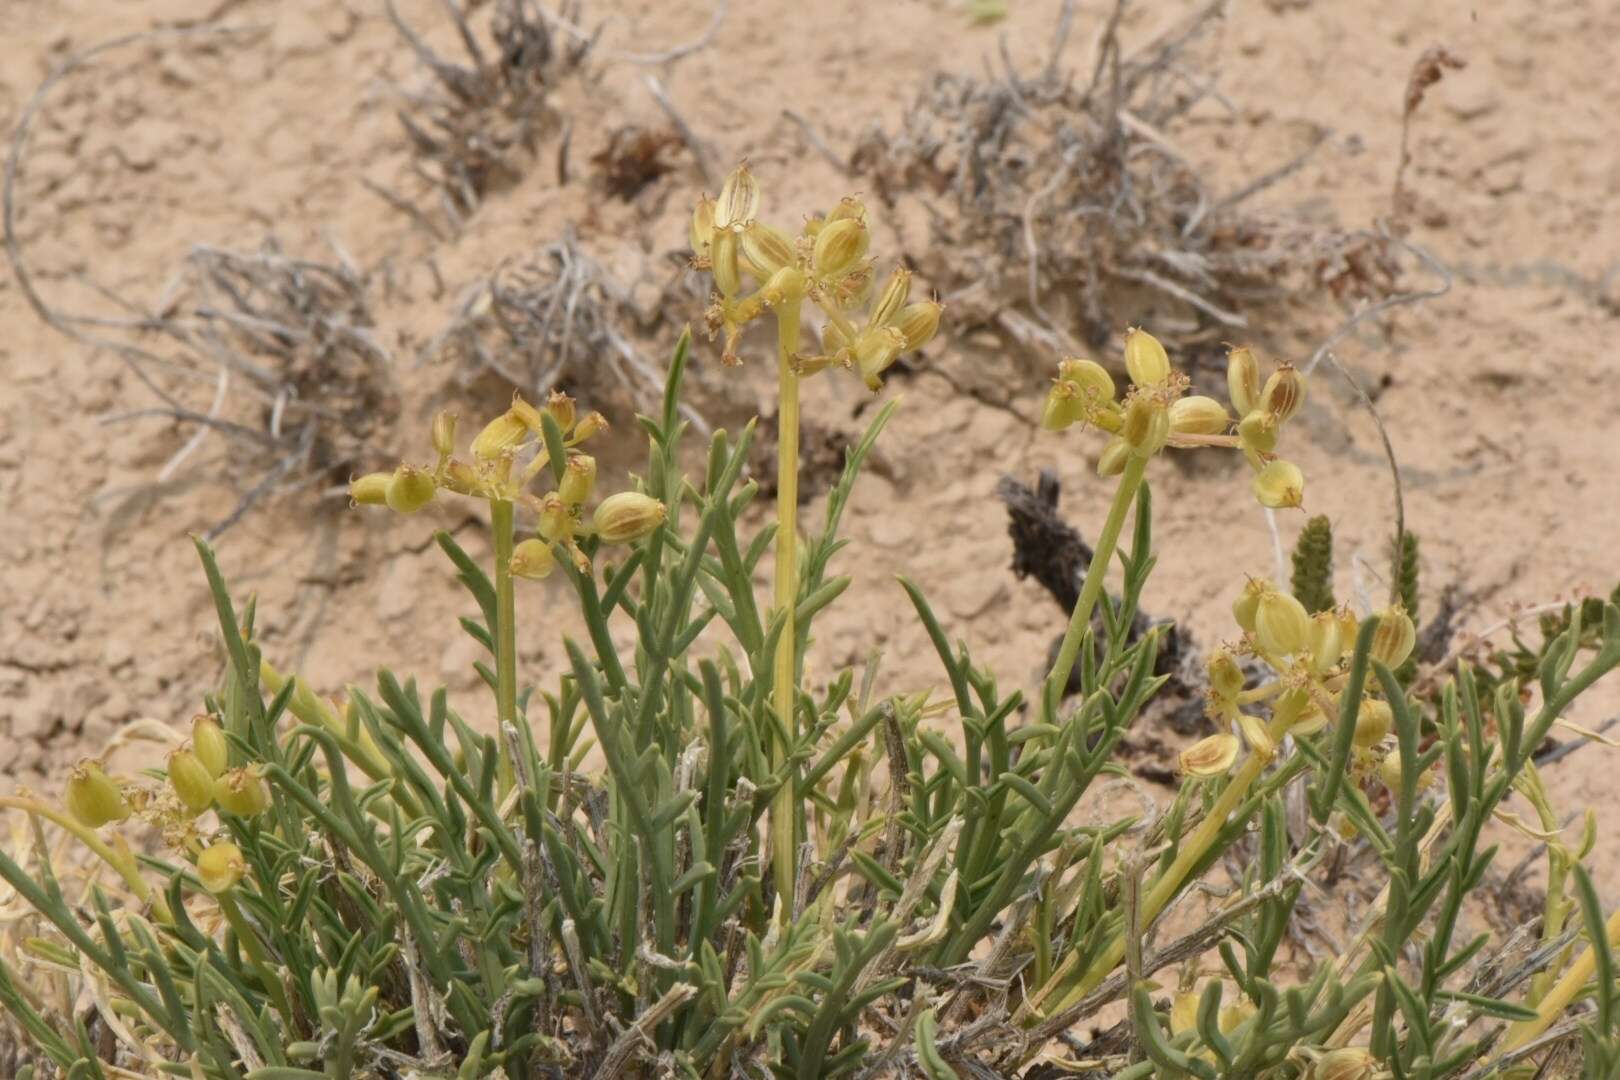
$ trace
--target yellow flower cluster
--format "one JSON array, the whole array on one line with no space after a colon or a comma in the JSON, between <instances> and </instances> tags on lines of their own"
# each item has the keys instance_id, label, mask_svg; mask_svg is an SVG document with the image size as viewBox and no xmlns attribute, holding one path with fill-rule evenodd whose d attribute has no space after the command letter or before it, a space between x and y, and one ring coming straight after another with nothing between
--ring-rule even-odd
<instances>
[{"instance_id":1,"label":"yellow flower cluster","mask_svg":"<svg viewBox=\"0 0 1620 1080\"><path fill-rule=\"evenodd\" d=\"M431 469L403 463L393 471L363 475L350 482L351 497L357 505L383 505L399 513L414 513L431 503L441 491L492 502L519 503L535 515L537 535L515 544L509 568L515 576L542 580L555 569L554 547L563 546L583 573L590 565L577 540L591 534L608 543L628 543L652 533L665 519L665 507L656 500L637 492L621 492L602 501L588 526L582 512L596 485L596 461L578 447L609 426L599 411L578 417L573 398L555 391L542 409L514 394L511 407L487 423L469 445L469 459L455 457L456 417L443 411L434 418L431 439L438 460ZM561 436L566 462L555 489L542 497L527 488L552 462L543 431L549 418Z\"/></svg>"},{"instance_id":2,"label":"yellow flower cluster","mask_svg":"<svg viewBox=\"0 0 1620 1080\"><path fill-rule=\"evenodd\" d=\"M868 255L870 236L864 204L850 196L825 215L809 218L797 236L759 219L760 184L744 163L727 178L717 199L702 198L694 212L690 233L694 266L711 272L717 292L706 316L710 334L724 334L723 361L739 364L736 348L743 327L768 313L796 312L808 298L828 319L821 333L821 351L793 356L795 373L808 376L833 366L856 370L872 391L881 388L881 375L904 353L921 348L937 333L943 306L934 300L910 301L911 272L895 268L873 300L874 266Z\"/></svg>"},{"instance_id":3,"label":"yellow flower cluster","mask_svg":"<svg viewBox=\"0 0 1620 1080\"><path fill-rule=\"evenodd\" d=\"M1043 405L1042 427L1055 432L1077 424L1094 426L1112 435L1098 458L1098 471L1103 476L1119 475L1131 456L1150 457L1164 448L1226 447L1240 450L1254 470L1253 491L1260 504L1273 508L1299 507L1303 502L1304 477L1298 467L1274 454L1280 428L1303 404L1306 380L1295 368L1283 364L1261 384L1258 363L1249 347L1232 348L1228 357L1228 391L1238 418L1236 425L1225 406L1211 397L1187 394L1188 379L1173 368L1163 344L1142 329L1130 329L1125 337L1124 360L1131 384L1123 398L1118 400L1114 379L1102 365L1084 358L1064 358Z\"/></svg>"}]
</instances>

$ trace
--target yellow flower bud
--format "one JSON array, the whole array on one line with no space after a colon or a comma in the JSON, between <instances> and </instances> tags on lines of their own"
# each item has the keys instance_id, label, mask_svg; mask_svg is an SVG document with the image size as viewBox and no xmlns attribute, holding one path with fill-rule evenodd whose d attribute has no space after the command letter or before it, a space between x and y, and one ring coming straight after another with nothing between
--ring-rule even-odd
<instances>
[{"instance_id":1,"label":"yellow flower bud","mask_svg":"<svg viewBox=\"0 0 1620 1080\"><path fill-rule=\"evenodd\" d=\"M793 239L782 230L772 225L756 221L749 225L741 235L741 253L760 273L762 277L768 277L783 269L797 264L797 251Z\"/></svg>"},{"instance_id":2,"label":"yellow flower bud","mask_svg":"<svg viewBox=\"0 0 1620 1080\"><path fill-rule=\"evenodd\" d=\"M1166 445L1170 431L1170 421L1168 409L1160 402L1150 397L1139 395L1130 398L1127 404L1120 435L1138 456L1146 457L1156 453Z\"/></svg>"},{"instance_id":3,"label":"yellow flower bud","mask_svg":"<svg viewBox=\"0 0 1620 1080\"><path fill-rule=\"evenodd\" d=\"M1300 691L1304 701L1297 719L1288 728L1289 734L1300 737L1305 737L1321 731L1327 724L1328 718L1316 702Z\"/></svg>"},{"instance_id":4,"label":"yellow flower bud","mask_svg":"<svg viewBox=\"0 0 1620 1080\"><path fill-rule=\"evenodd\" d=\"M1261 396L1260 407L1274 416L1279 425L1291 417L1303 403L1305 395L1305 380L1298 370L1288 364L1284 364L1268 378Z\"/></svg>"},{"instance_id":5,"label":"yellow flower bud","mask_svg":"<svg viewBox=\"0 0 1620 1080\"><path fill-rule=\"evenodd\" d=\"M271 794L269 786L255 766L245 766L227 771L216 781L214 795L222 809L241 817L254 817L268 809L271 804Z\"/></svg>"},{"instance_id":6,"label":"yellow flower bud","mask_svg":"<svg viewBox=\"0 0 1620 1080\"><path fill-rule=\"evenodd\" d=\"M1136 386L1145 387L1163 383L1170 377L1171 367L1167 353L1163 345L1152 335L1138 328L1127 329L1124 350L1126 368L1132 381Z\"/></svg>"},{"instance_id":7,"label":"yellow flower bud","mask_svg":"<svg viewBox=\"0 0 1620 1080\"><path fill-rule=\"evenodd\" d=\"M481 490L481 479L478 471L474 466L462 461L453 459L445 465L441 475L442 486L452 492L463 495L475 495Z\"/></svg>"},{"instance_id":8,"label":"yellow flower bud","mask_svg":"<svg viewBox=\"0 0 1620 1080\"><path fill-rule=\"evenodd\" d=\"M737 234L729 230L723 230L716 233L711 249L711 272L717 288L723 297L730 299L738 296L742 288L740 261L740 242Z\"/></svg>"},{"instance_id":9,"label":"yellow flower bud","mask_svg":"<svg viewBox=\"0 0 1620 1080\"><path fill-rule=\"evenodd\" d=\"M1393 717L1392 708L1387 702L1364 695L1359 705L1353 740L1355 745L1364 749L1370 748L1382 741L1392 728Z\"/></svg>"},{"instance_id":10,"label":"yellow flower bud","mask_svg":"<svg viewBox=\"0 0 1620 1080\"><path fill-rule=\"evenodd\" d=\"M472 442L471 453L482 460L493 460L521 445L529 437L530 429L515 411L509 409L489 422Z\"/></svg>"},{"instance_id":11,"label":"yellow flower bud","mask_svg":"<svg viewBox=\"0 0 1620 1080\"><path fill-rule=\"evenodd\" d=\"M1075 383L1065 380L1055 381L1046 396L1043 406L1041 421L1042 428L1048 431L1061 431L1085 418L1086 406L1080 389Z\"/></svg>"},{"instance_id":12,"label":"yellow flower bud","mask_svg":"<svg viewBox=\"0 0 1620 1080\"><path fill-rule=\"evenodd\" d=\"M899 314L906 304L909 294L911 272L902 268L896 268L887 280L872 310L867 324L869 328L880 328L888 326Z\"/></svg>"},{"instance_id":13,"label":"yellow flower bud","mask_svg":"<svg viewBox=\"0 0 1620 1080\"><path fill-rule=\"evenodd\" d=\"M413 514L429 504L434 498L437 486L431 474L403 463L396 470L388 485L387 494L387 506L396 512L403 514Z\"/></svg>"},{"instance_id":14,"label":"yellow flower bud","mask_svg":"<svg viewBox=\"0 0 1620 1080\"><path fill-rule=\"evenodd\" d=\"M559 485L558 493L565 505L578 506L588 499L593 489L597 471L595 459L589 455L575 454L568 459L563 478Z\"/></svg>"},{"instance_id":15,"label":"yellow flower bud","mask_svg":"<svg viewBox=\"0 0 1620 1080\"><path fill-rule=\"evenodd\" d=\"M1276 756L1276 745L1270 736L1265 723L1258 717L1245 713L1238 713L1238 725L1244 740L1256 756L1268 761Z\"/></svg>"},{"instance_id":16,"label":"yellow flower bud","mask_svg":"<svg viewBox=\"0 0 1620 1080\"><path fill-rule=\"evenodd\" d=\"M657 500L639 492L622 492L611 496L598 506L594 515L593 522L597 535L606 543L628 543L649 535L661 525L667 514L665 506Z\"/></svg>"},{"instance_id":17,"label":"yellow flower bud","mask_svg":"<svg viewBox=\"0 0 1620 1080\"><path fill-rule=\"evenodd\" d=\"M1252 410L1244 415L1238 426L1238 433L1241 447L1246 450L1259 453L1271 453L1275 448L1277 440L1277 423L1272 415L1261 410Z\"/></svg>"},{"instance_id":18,"label":"yellow flower bud","mask_svg":"<svg viewBox=\"0 0 1620 1080\"><path fill-rule=\"evenodd\" d=\"M1336 611L1341 630L1341 642L1344 653L1349 653L1354 649L1359 630L1359 619L1347 604Z\"/></svg>"},{"instance_id":19,"label":"yellow flower bud","mask_svg":"<svg viewBox=\"0 0 1620 1080\"><path fill-rule=\"evenodd\" d=\"M1194 395L1181 398L1172 403L1169 410L1171 432L1185 434L1223 434L1232 422L1224 407L1215 399L1205 396Z\"/></svg>"},{"instance_id":20,"label":"yellow flower bud","mask_svg":"<svg viewBox=\"0 0 1620 1080\"><path fill-rule=\"evenodd\" d=\"M934 337L938 329L943 305L933 301L922 301L908 305L903 309L896 323L896 327L904 337L903 351L913 351L922 347Z\"/></svg>"},{"instance_id":21,"label":"yellow flower bud","mask_svg":"<svg viewBox=\"0 0 1620 1080\"><path fill-rule=\"evenodd\" d=\"M1211 654L1206 667L1212 690L1222 699L1233 700L1242 690L1245 683L1245 676L1239 664L1230 649L1223 647Z\"/></svg>"},{"instance_id":22,"label":"yellow flower bud","mask_svg":"<svg viewBox=\"0 0 1620 1080\"><path fill-rule=\"evenodd\" d=\"M527 401L519 394L514 392L510 411L517 420L522 423L528 432L535 435L540 435L542 428L542 418L540 409Z\"/></svg>"},{"instance_id":23,"label":"yellow flower bud","mask_svg":"<svg viewBox=\"0 0 1620 1080\"><path fill-rule=\"evenodd\" d=\"M529 538L518 543L515 547L510 562L510 571L515 576L532 580L542 580L549 576L555 568L556 562L555 556L549 544L541 539Z\"/></svg>"},{"instance_id":24,"label":"yellow flower bud","mask_svg":"<svg viewBox=\"0 0 1620 1080\"><path fill-rule=\"evenodd\" d=\"M825 278L834 278L853 268L866 254L869 244L869 233L863 221L856 217L846 217L826 222L816 236L812 256L812 266L816 274Z\"/></svg>"},{"instance_id":25,"label":"yellow flower bud","mask_svg":"<svg viewBox=\"0 0 1620 1080\"><path fill-rule=\"evenodd\" d=\"M1132 452L1132 446L1121 436L1114 436L1109 441L1099 455L1097 469L1098 475L1102 477L1116 476L1122 474Z\"/></svg>"},{"instance_id":26,"label":"yellow flower bud","mask_svg":"<svg viewBox=\"0 0 1620 1080\"><path fill-rule=\"evenodd\" d=\"M1397 668L1403 664L1413 651L1416 641L1416 630L1412 620L1401 604L1396 604L1378 613L1379 622L1373 638L1370 652L1372 657L1391 668Z\"/></svg>"},{"instance_id":27,"label":"yellow flower bud","mask_svg":"<svg viewBox=\"0 0 1620 1080\"><path fill-rule=\"evenodd\" d=\"M906 337L896 327L880 326L863 332L857 340L853 349L856 364L866 386L875 392L882 388L881 375L899 356L904 347Z\"/></svg>"},{"instance_id":28,"label":"yellow flower bud","mask_svg":"<svg viewBox=\"0 0 1620 1080\"><path fill-rule=\"evenodd\" d=\"M118 784L109 777L98 762L86 760L79 763L71 772L64 794L64 804L69 813L82 824L96 830L107 824L126 820L131 815L131 809Z\"/></svg>"},{"instance_id":29,"label":"yellow flower bud","mask_svg":"<svg viewBox=\"0 0 1620 1080\"><path fill-rule=\"evenodd\" d=\"M1370 1080L1378 1074L1377 1062L1367 1050L1359 1048L1342 1048L1328 1051L1316 1058L1310 1073L1311 1080Z\"/></svg>"},{"instance_id":30,"label":"yellow flower bud","mask_svg":"<svg viewBox=\"0 0 1620 1080\"><path fill-rule=\"evenodd\" d=\"M1103 366L1089 359L1077 357L1067 357L1060 361L1058 367L1058 379L1073 383L1081 395L1088 403L1098 404L1114 401L1116 390L1114 380Z\"/></svg>"},{"instance_id":31,"label":"yellow flower bud","mask_svg":"<svg viewBox=\"0 0 1620 1080\"><path fill-rule=\"evenodd\" d=\"M1277 589L1270 589L1261 596L1256 612L1254 633L1259 646L1268 653L1278 656L1288 656L1305 650L1309 645L1310 619L1303 605L1294 596Z\"/></svg>"},{"instance_id":32,"label":"yellow flower bud","mask_svg":"<svg viewBox=\"0 0 1620 1080\"><path fill-rule=\"evenodd\" d=\"M1312 672L1320 676L1335 668L1343 654L1342 624L1334 611L1321 611L1311 617L1309 645Z\"/></svg>"},{"instance_id":33,"label":"yellow flower bud","mask_svg":"<svg viewBox=\"0 0 1620 1080\"><path fill-rule=\"evenodd\" d=\"M791 302L796 303L805 293L805 274L797 266L783 266L773 272L761 291L761 299L772 308Z\"/></svg>"},{"instance_id":34,"label":"yellow flower bud","mask_svg":"<svg viewBox=\"0 0 1620 1080\"><path fill-rule=\"evenodd\" d=\"M573 535L575 519L568 505L559 494L554 493L546 496L542 499L539 513L538 530L539 536L549 544L561 541Z\"/></svg>"},{"instance_id":35,"label":"yellow flower bud","mask_svg":"<svg viewBox=\"0 0 1620 1080\"><path fill-rule=\"evenodd\" d=\"M864 223L866 216L866 210L864 204L857 198L853 196L846 196L825 216L823 228L836 222L847 219L853 219Z\"/></svg>"},{"instance_id":36,"label":"yellow flower bud","mask_svg":"<svg viewBox=\"0 0 1620 1080\"><path fill-rule=\"evenodd\" d=\"M724 182L714 210L713 221L716 230L729 230L738 226L745 226L755 220L760 204L760 188L757 180L748 169L746 163L741 163L727 178Z\"/></svg>"},{"instance_id":37,"label":"yellow flower bud","mask_svg":"<svg viewBox=\"0 0 1620 1080\"><path fill-rule=\"evenodd\" d=\"M1273 509L1298 507L1302 505L1304 480L1301 470L1292 463L1278 459L1267 464L1252 480L1254 494L1261 505Z\"/></svg>"},{"instance_id":38,"label":"yellow flower bud","mask_svg":"<svg viewBox=\"0 0 1620 1080\"><path fill-rule=\"evenodd\" d=\"M1233 606L1233 618L1244 631L1251 632L1255 630L1258 608L1261 598L1274 589L1270 582L1249 578Z\"/></svg>"},{"instance_id":39,"label":"yellow flower bud","mask_svg":"<svg viewBox=\"0 0 1620 1080\"><path fill-rule=\"evenodd\" d=\"M553 390L549 395L545 410L551 416L561 432L567 434L575 427L576 413L576 404L573 398L559 390ZM536 434L540 433L540 427L537 419Z\"/></svg>"},{"instance_id":40,"label":"yellow flower bud","mask_svg":"<svg viewBox=\"0 0 1620 1080\"><path fill-rule=\"evenodd\" d=\"M211 845L198 855L196 867L199 881L208 892L216 895L226 893L240 883L247 870L247 863L240 849L234 843L220 842Z\"/></svg>"},{"instance_id":41,"label":"yellow flower bud","mask_svg":"<svg viewBox=\"0 0 1620 1080\"><path fill-rule=\"evenodd\" d=\"M181 749L169 754L167 766L169 785L184 806L194 814L203 812L212 804L214 796L214 776L194 751Z\"/></svg>"},{"instance_id":42,"label":"yellow flower bud","mask_svg":"<svg viewBox=\"0 0 1620 1080\"><path fill-rule=\"evenodd\" d=\"M1179 754L1178 761L1182 774L1196 778L1210 778L1225 774L1235 762L1239 746L1239 740L1231 734L1222 732L1205 738L1188 747Z\"/></svg>"},{"instance_id":43,"label":"yellow flower bud","mask_svg":"<svg viewBox=\"0 0 1620 1080\"><path fill-rule=\"evenodd\" d=\"M352 502L357 505L386 505L388 487L392 477L391 473L378 472L364 475L350 480L350 494Z\"/></svg>"},{"instance_id":44,"label":"yellow flower bud","mask_svg":"<svg viewBox=\"0 0 1620 1080\"><path fill-rule=\"evenodd\" d=\"M715 232L715 201L705 196L695 206L689 232L690 246L695 256L701 259L708 256Z\"/></svg>"},{"instance_id":45,"label":"yellow flower bud","mask_svg":"<svg viewBox=\"0 0 1620 1080\"><path fill-rule=\"evenodd\" d=\"M212 777L218 778L228 766L228 742L220 725L208 713L199 713L192 720L192 743L193 751Z\"/></svg>"},{"instance_id":46,"label":"yellow flower bud","mask_svg":"<svg viewBox=\"0 0 1620 1080\"><path fill-rule=\"evenodd\" d=\"M596 434L609 428L606 418L599 412L593 411L579 421L572 434L572 441L576 443L583 442Z\"/></svg>"},{"instance_id":47,"label":"yellow flower bud","mask_svg":"<svg viewBox=\"0 0 1620 1080\"><path fill-rule=\"evenodd\" d=\"M1259 365L1251 349L1246 346L1229 349L1227 367L1227 381L1229 396L1238 415L1245 416L1254 410L1259 403L1261 385L1259 377Z\"/></svg>"},{"instance_id":48,"label":"yellow flower bud","mask_svg":"<svg viewBox=\"0 0 1620 1080\"><path fill-rule=\"evenodd\" d=\"M441 411L434 416L431 429L431 441L435 451L441 461L447 459L454 451L454 443L458 417L453 412Z\"/></svg>"}]
</instances>

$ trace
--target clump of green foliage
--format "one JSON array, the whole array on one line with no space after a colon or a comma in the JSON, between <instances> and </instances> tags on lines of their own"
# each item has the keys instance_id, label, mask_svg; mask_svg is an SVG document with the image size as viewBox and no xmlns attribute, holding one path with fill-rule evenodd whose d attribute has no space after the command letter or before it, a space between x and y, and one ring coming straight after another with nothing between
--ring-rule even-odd
<instances>
[{"instance_id":1,"label":"clump of green foliage","mask_svg":"<svg viewBox=\"0 0 1620 1080\"><path fill-rule=\"evenodd\" d=\"M1606 919L1582 862L1591 844L1548 839L1548 904L1533 952L1505 968L1499 943L1461 928L1496 850L1485 831L1515 793L1558 826L1531 755L1579 696L1620 662L1620 607L1577 608L1544 653L1531 703L1505 684L1490 696L1467 665L1430 701L1411 697L1396 676L1416 637L1404 611L1308 610L1275 583L1250 582L1233 608L1241 636L1210 659L1210 712L1222 730L1182 751L1182 787L1162 809L1108 799L1119 745L1163 680L1153 675L1159 632L1130 633L1156 557L1148 469L1165 447L1229 447L1248 457L1262 505L1296 505L1304 479L1272 450L1304 387L1290 368L1260 385L1247 350L1233 360L1235 421L1218 401L1190 397L1157 340L1133 330L1124 353L1133 384L1121 395L1100 365L1066 360L1047 402L1047 427L1093 424L1112 435L1098 466L1118 484L1062 648L1036 701L1007 688L952 635L915 583L900 583L939 656L941 688L890 688L876 663L811 685L803 671L815 621L845 594L840 527L853 485L895 405L877 411L811 531L788 539L783 515L755 528L755 484L742 478L754 427L712 435L699 473L683 472L685 338L672 356L661 410L639 420L650 450L643 479L586 513L597 477L582 444L602 426L559 394L539 409L517 399L460 453L451 420L434 423L435 463L357 479L355 499L406 514L450 495L487 501L496 555L485 568L443 532L436 537L471 601L461 628L486 649L491 704L459 702L386 669L338 703L276 668L257 644L254 607L236 605L212 549L198 543L229 661L223 681L166 770L124 779L87 763L71 779L64 807L21 795L3 803L67 831L117 874L78 902L65 894L53 859L0 857L0 874L30 910L23 947L0 968L0 1000L52 1069L76 1078L148 1075L260 1080L366 1077L708 1077L1027 1076L1047 1067L1125 1077L1458 1077L1510 1066L1580 1037L1592 1078L1620 1068L1612 957L1620 913ZM707 259L729 260L715 321L726 329L775 313L784 383L848 363L874 382L905 341L892 295L811 364L798 351L795 302L825 303L845 320L866 298L826 296L818 274L864 261L864 210L841 207L855 261L816 260L818 220L803 244L757 230L757 200L732 188L699 215L709 226ZM1282 953L1306 885L1347 841L1363 846L1386 886L1334 957L1301 972ZM525 683L516 638L546 620L517 596L521 579L558 573L569 582L586 627L554 687ZM20 966L80 981L94 1007L87 1016L48 1009ZM162 852L137 859L120 834L132 816L162 827ZM793 552L769 607L755 594L756 571L771 550ZM1118 1003L1124 1018L1086 1045L1071 1037ZM1073 670L1081 693L1062 703Z\"/></svg>"}]
</instances>

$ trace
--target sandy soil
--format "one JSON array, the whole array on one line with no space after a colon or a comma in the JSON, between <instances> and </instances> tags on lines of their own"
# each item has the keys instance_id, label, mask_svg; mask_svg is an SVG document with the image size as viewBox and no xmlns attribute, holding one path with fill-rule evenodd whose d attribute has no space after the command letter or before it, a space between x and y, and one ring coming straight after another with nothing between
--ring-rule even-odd
<instances>
[{"instance_id":1,"label":"sandy soil","mask_svg":"<svg viewBox=\"0 0 1620 1080\"><path fill-rule=\"evenodd\" d=\"M995 29L973 27L952 3L735 3L707 48L658 68L621 58L700 36L711 8L694 0L594 4L587 21L607 18L591 79L564 84L557 104L573 121L574 184L558 188L552 138L522 183L493 195L455 238L436 242L361 183L407 186L408 150L394 115L396 85L423 86L424 73L375 3L15 0L0 9L0 130L11 131L38 82L68 55L120 34L211 19L267 28L244 38L134 43L63 84L36 128L18 191L17 233L41 291L54 305L127 317L83 284L87 276L150 310L195 243L251 248L272 232L288 252L321 255L328 236L375 274L376 336L392 353L403 408L395 436L371 448L371 467L424 453L427 417L448 401L470 416L490 412L500 393L421 356L469 282L575 227L584 250L655 297L703 179L689 157L631 204L609 200L583 180L590 157L620 123L665 124L641 78L655 73L722 169L749 156L777 218L792 221L850 187L779 111L788 103L840 150L873 123L892 125L928 72L983 69L1003 32L1015 63L1044 61L1058 3L1023 2ZM1452 291L1349 338L1336 353L1378 396L1405 470L1408 522L1421 535L1430 600L1450 581L1474 597L1466 625L1483 628L1519 606L1611 587L1620 572L1620 445L1613 436L1618 226L1604 208L1620 193L1620 145L1606 135L1611 103L1620 92L1620 12L1596 0L1481 4L1238 2L1223 34L1220 90L1178 135L1187 150L1233 184L1289 158L1306 122L1329 124L1333 136L1309 166L1263 195L1266 206L1361 228L1388 212L1406 73L1425 47L1443 42L1469 62L1435 88L1414 124L1411 181L1421 213L1414 237L1455 271ZM218 676L206 590L186 535L218 523L260 475L254 460L215 437L161 485L154 478L190 433L165 419L101 422L153 400L116 356L66 339L36 318L10 274L0 278L0 751L0 786L54 787L53 772L139 717L179 725ZM1058 469L1072 520L1094 533L1108 489L1092 475L1089 436L1033 430L1048 358L1006 357L1005 369L972 372L1004 388L1010 409L984 407L927 370L893 389L906 399L851 510L853 589L821 626L812 664L820 672L883 648L887 688L914 689L939 677L892 574L905 571L929 591L949 625L1010 682L1031 683L1060 616L1037 586L1011 578L1005 516L991 494L998 475ZM367 680L379 662L453 688L464 714L479 716L471 646L453 623L469 607L428 536L449 526L475 554L488 549L475 521L438 507L415 520L349 511L341 497L312 482L264 501L218 541L222 566L237 590L256 591L266 652L326 691ZM1272 540L1240 470L1219 465L1158 476L1160 565L1145 602L1208 641L1229 632L1228 606L1244 574L1271 571ZM1346 389L1319 378L1292 450L1309 477L1308 509L1333 516L1343 545L1370 560L1363 584L1376 593L1392 505L1373 427ZM525 590L525 672L536 678L559 665L561 635L576 626L561 583ZM704 344L694 374L716 419L733 424L765 398L764 362L734 374ZM833 431L856 432L866 392L852 379L819 379L808 392L807 415ZM1556 767L1566 809L1606 805L1607 750L1587 750ZM1325 309L1267 329L1267 353L1300 360L1343 318ZM453 33L433 0L400 0L399 11L439 48L454 50ZM1192 6L1179 2L1133 7L1124 40L1144 40ZM1083 4L1065 60L1088 69L1100 5ZM918 215L901 213L873 245L926 242ZM623 440L603 468L635 462L624 403L603 397ZM1607 885L1619 889L1620 831L1599 840ZM1620 700L1611 686L1575 718L1595 724ZM940 340L927 363L960 374L963 362ZM1341 559L1340 595L1353 591L1348 559ZM1120 329L1152 313L1117 311ZM693 301L669 320L699 319ZM1282 518L1287 542L1304 517Z\"/></svg>"}]
</instances>

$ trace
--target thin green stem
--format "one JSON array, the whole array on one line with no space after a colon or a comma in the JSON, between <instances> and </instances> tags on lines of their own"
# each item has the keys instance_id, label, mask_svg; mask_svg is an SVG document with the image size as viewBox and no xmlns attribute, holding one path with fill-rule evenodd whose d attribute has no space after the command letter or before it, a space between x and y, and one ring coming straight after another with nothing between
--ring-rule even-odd
<instances>
[{"instance_id":1,"label":"thin green stem","mask_svg":"<svg viewBox=\"0 0 1620 1080\"><path fill-rule=\"evenodd\" d=\"M503 731L508 723L517 724L515 616L514 582L510 567L514 546L514 504L506 500L491 500L491 522L494 539L496 610L495 642L497 713L498 724ZM499 779L503 796L513 785L513 769L509 752L503 749L500 753ZM504 736L497 741L504 749L506 742Z\"/></svg>"},{"instance_id":2,"label":"thin green stem","mask_svg":"<svg viewBox=\"0 0 1620 1080\"><path fill-rule=\"evenodd\" d=\"M1128 511L1142 483L1148 459L1133 454L1129 458L1119 481L1109 513L1089 564L1080 594L1045 688L1047 701L1053 703L1059 701L1072 673L1084 634L1090 623L1092 613L1103 589L1109 565L1112 560Z\"/></svg>"},{"instance_id":3,"label":"thin green stem","mask_svg":"<svg viewBox=\"0 0 1620 1080\"><path fill-rule=\"evenodd\" d=\"M215 896L221 910L265 986L265 991L272 999L284 1019L290 1024L295 1021L282 984L269 964L256 933L248 923L235 899L226 891Z\"/></svg>"},{"instance_id":4,"label":"thin green stem","mask_svg":"<svg viewBox=\"0 0 1620 1080\"><path fill-rule=\"evenodd\" d=\"M772 738L770 764L774 771L785 764L794 734L797 658L796 632L798 467L799 463L799 382L791 364L799 346L800 307L798 298L790 298L777 309L779 391L777 529L775 540L775 609L785 621L774 659L774 712L783 742ZM774 878L784 920L792 918L796 876L796 813L795 784L789 780L774 794L770 814L770 829Z\"/></svg>"}]
</instances>

